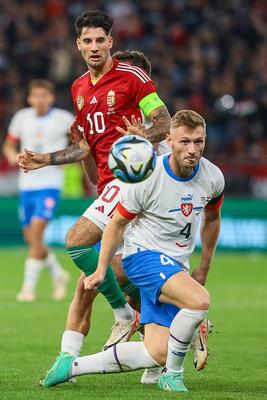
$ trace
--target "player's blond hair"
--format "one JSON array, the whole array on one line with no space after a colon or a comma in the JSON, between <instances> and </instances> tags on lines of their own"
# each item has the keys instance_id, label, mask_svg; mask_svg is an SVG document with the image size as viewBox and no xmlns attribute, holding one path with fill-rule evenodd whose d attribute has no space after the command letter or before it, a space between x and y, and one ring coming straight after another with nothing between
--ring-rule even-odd
<instances>
[{"instance_id":1,"label":"player's blond hair","mask_svg":"<svg viewBox=\"0 0 267 400\"><path fill-rule=\"evenodd\" d=\"M171 127L173 128L177 128L181 126L186 126L193 129L199 126L202 126L206 131L206 124L205 120L201 115L196 112L192 110L180 110L172 117L171 122Z\"/></svg>"}]
</instances>

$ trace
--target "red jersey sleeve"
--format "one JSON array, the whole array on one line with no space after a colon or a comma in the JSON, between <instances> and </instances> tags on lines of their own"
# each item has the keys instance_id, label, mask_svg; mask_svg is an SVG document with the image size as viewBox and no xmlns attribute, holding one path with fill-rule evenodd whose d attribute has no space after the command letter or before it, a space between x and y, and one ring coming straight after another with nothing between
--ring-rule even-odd
<instances>
[{"instance_id":1,"label":"red jersey sleeve","mask_svg":"<svg viewBox=\"0 0 267 400\"><path fill-rule=\"evenodd\" d=\"M157 92L157 90L154 84L150 78L142 79L141 80L139 76L134 76L129 83L130 92L132 96L132 102L134 106L134 107L138 107L141 100L151 93L153 93Z\"/></svg>"}]
</instances>

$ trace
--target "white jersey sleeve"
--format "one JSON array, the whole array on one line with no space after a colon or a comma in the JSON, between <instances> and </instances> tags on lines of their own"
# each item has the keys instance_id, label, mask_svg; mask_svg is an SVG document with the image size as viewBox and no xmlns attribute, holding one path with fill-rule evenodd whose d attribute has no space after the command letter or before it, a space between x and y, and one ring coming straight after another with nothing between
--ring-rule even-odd
<instances>
[{"instance_id":1,"label":"white jersey sleeve","mask_svg":"<svg viewBox=\"0 0 267 400\"><path fill-rule=\"evenodd\" d=\"M215 167L216 175L216 179L214 183L213 194L213 198L216 198L222 194L224 190L225 184L225 180L223 174L217 166L213 166Z\"/></svg>"},{"instance_id":2,"label":"white jersey sleeve","mask_svg":"<svg viewBox=\"0 0 267 400\"><path fill-rule=\"evenodd\" d=\"M209 177L211 189L212 192L210 197L208 198L208 202L206 206L206 208L211 209L215 209L220 206L223 200L223 193L225 185L225 181L224 176L220 169L215 165L208 160L203 157L202 158L202 162L203 174Z\"/></svg>"},{"instance_id":3,"label":"white jersey sleeve","mask_svg":"<svg viewBox=\"0 0 267 400\"><path fill-rule=\"evenodd\" d=\"M21 124L23 123L24 109L19 111L18 111L12 118L8 127L8 135L15 139L20 140L20 138Z\"/></svg>"},{"instance_id":4,"label":"white jersey sleeve","mask_svg":"<svg viewBox=\"0 0 267 400\"><path fill-rule=\"evenodd\" d=\"M137 215L143 212L143 205L145 204L147 191L142 182L139 183L133 184L125 184L122 191L121 190L120 198L120 202L124 209L130 214Z\"/></svg>"},{"instance_id":5,"label":"white jersey sleeve","mask_svg":"<svg viewBox=\"0 0 267 400\"><path fill-rule=\"evenodd\" d=\"M171 153L172 150L170 146L168 145L166 140L164 140L160 142L159 141L156 152L158 157L159 156L166 154Z\"/></svg>"}]
</instances>

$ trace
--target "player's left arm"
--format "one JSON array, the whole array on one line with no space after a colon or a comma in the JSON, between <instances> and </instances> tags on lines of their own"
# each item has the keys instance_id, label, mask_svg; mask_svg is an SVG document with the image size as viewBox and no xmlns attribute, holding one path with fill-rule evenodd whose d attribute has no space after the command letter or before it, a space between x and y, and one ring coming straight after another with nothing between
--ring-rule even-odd
<instances>
[{"instance_id":1,"label":"player's left arm","mask_svg":"<svg viewBox=\"0 0 267 400\"><path fill-rule=\"evenodd\" d=\"M202 222L200 236L201 234L201 240L202 250L200 264L192 273L192 277L201 284L204 285L206 282L212 259L215 252L220 230L221 212L221 206L223 199L223 194L222 194L209 203L205 208Z\"/></svg>"},{"instance_id":2,"label":"player's left arm","mask_svg":"<svg viewBox=\"0 0 267 400\"><path fill-rule=\"evenodd\" d=\"M136 134L144 137L152 143L157 143L165 139L170 129L171 118L167 109L164 103L161 99L156 91L154 91L144 96L138 103L138 106L142 111L145 117L149 119L153 123L152 127L145 130L140 118L137 120L133 115L130 122L124 115L123 119L127 129L126 130L120 127L115 128L122 134L125 135L132 134Z\"/></svg>"},{"instance_id":3,"label":"player's left arm","mask_svg":"<svg viewBox=\"0 0 267 400\"><path fill-rule=\"evenodd\" d=\"M131 121L124 116L123 115L123 120L125 124L127 129L124 129L118 126L116 128L121 134L126 135L133 134L145 137L148 140L152 143L157 143L165 139L167 134L169 133L171 119L168 111L165 105L162 105L152 110L148 115L148 118L152 121L153 125L151 128L145 129L143 124L140 118L137 119L135 116L131 116Z\"/></svg>"},{"instance_id":4,"label":"player's left arm","mask_svg":"<svg viewBox=\"0 0 267 400\"><path fill-rule=\"evenodd\" d=\"M170 126L171 118L169 113L165 105L162 105L154 109L148 114L148 118L152 121L153 124L152 127L145 130L145 137L152 143L157 143L165 139L170 130Z\"/></svg>"}]
</instances>

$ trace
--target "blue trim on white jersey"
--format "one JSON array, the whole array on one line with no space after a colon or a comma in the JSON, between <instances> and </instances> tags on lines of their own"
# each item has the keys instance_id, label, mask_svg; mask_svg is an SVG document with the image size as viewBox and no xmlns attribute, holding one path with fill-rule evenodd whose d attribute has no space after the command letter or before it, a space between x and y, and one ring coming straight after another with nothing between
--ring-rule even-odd
<instances>
[{"instance_id":1,"label":"blue trim on white jersey","mask_svg":"<svg viewBox=\"0 0 267 400\"><path fill-rule=\"evenodd\" d=\"M180 177L174 174L170 167L169 162L169 160L170 154L168 154L163 157L163 164L166 171L169 176L174 179L174 180L183 182L191 180L195 176L198 171L199 167L199 161L197 164L194 168L192 173L189 177L185 178Z\"/></svg>"}]
</instances>

